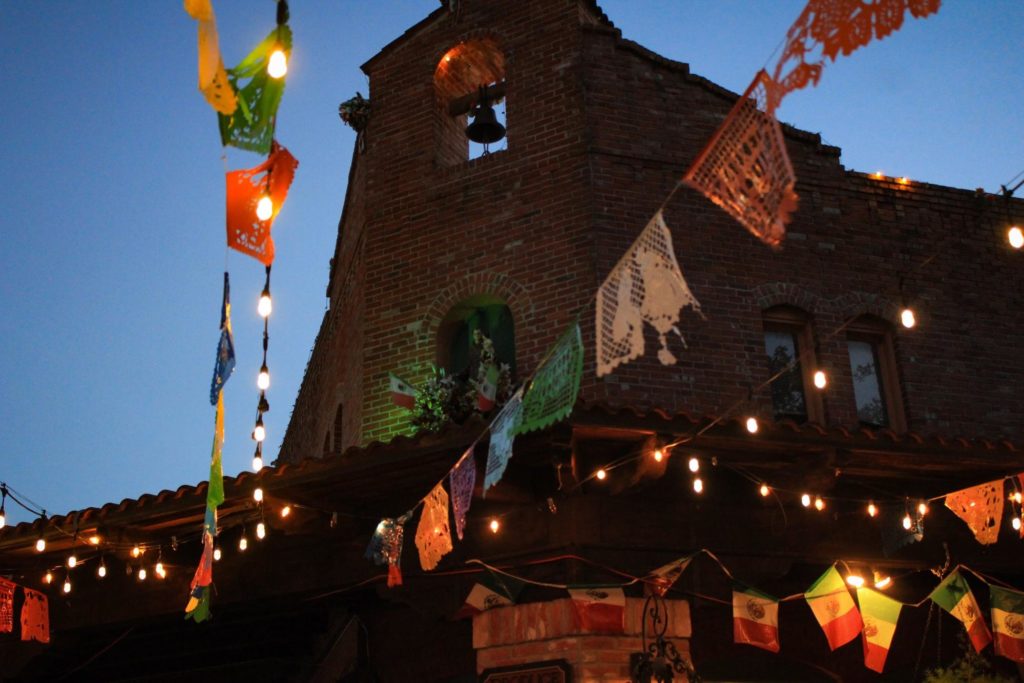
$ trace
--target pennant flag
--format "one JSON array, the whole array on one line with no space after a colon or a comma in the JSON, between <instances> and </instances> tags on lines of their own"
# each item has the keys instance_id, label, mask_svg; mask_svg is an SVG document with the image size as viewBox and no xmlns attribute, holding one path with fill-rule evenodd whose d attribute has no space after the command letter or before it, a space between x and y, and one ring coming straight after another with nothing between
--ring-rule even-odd
<instances>
[{"instance_id":1,"label":"pennant flag","mask_svg":"<svg viewBox=\"0 0 1024 683\"><path fill-rule=\"evenodd\" d=\"M224 438L224 413L222 392L218 392L215 417L215 432L212 449L203 533L203 547L199 563L190 585L190 597L185 609L187 619L192 619L198 623L203 621L209 617L209 587L212 583L212 573L214 542L217 532L217 507L225 501L222 465L222 453Z\"/></svg>"},{"instance_id":2,"label":"pennant flag","mask_svg":"<svg viewBox=\"0 0 1024 683\"><path fill-rule=\"evenodd\" d=\"M870 588L863 587L856 590L863 621L862 635L863 639L865 667L882 674L903 604L890 598Z\"/></svg>"},{"instance_id":3,"label":"pennant flag","mask_svg":"<svg viewBox=\"0 0 1024 683\"><path fill-rule=\"evenodd\" d=\"M459 462L449 475L453 511L456 533L459 540L463 539L466 515L470 507L476 479L476 467L473 455L472 445L462 456Z\"/></svg>"},{"instance_id":4,"label":"pennant flag","mask_svg":"<svg viewBox=\"0 0 1024 683\"><path fill-rule=\"evenodd\" d=\"M522 589L524 583L509 576L495 573L489 570L473 587L467 597L465 603L456 617L470 616L497 607L513 605Z\"/></svg>"},{"instance_id":5,"label":"pennant flag","mask_svg":"<svg viewBox=\"0 0 1024 683\"><path fill-rule=\"evenodd\" d=\"M33 640L43 643L50 643L50 635L48 605L48 600L45 594L23 587L24 597L21 613L21 641Z\"/></svg>"},{"instance_id":6,"label":"pennant flag","mask_svg":"<svg viewBox=\"0 0 1024 683\"><path fill-rule=\"evenodd\" d=\"M955 492L945 497L945 505L967 524L978 542L984 544L992 544L997 542L1004 505L1003 496L1004 483L1002 479Z\"/></svg>"},{"instance_id":7,"label":"pennant flag","mask_svg":"<svg viewBox=\"0 0 1024 683\"><path fill-rule=\"evenodd\" d=\"M584 351L578 322L574 322L558 341L543 365L538 369L523 398L522 419L512 432L516 435L542 429L567 417L572 411L578 394L582 372Z\"/></svg>"},{"instance_id":8,"label":"pennant flag","mask_svg":"<svg viewBox=\"0 0 1024 683\"><path fill-rule=\"evenodd\" d=\"M680 577L693 559L694 555L690 555L671 562L648 573L643 579L645 586L645 594L655 594L663 597Z\"/></svg>"},{"instance_id":9,"label":"pennant flag","mask_svg":"<svg viewBox=\"0 0 1024 683\"><path fill-rule=\"evenodd\" d=\"M14 613L14 593L17 586L12 582L0 577L0 633L13 633Z\"/></svg>"},{"instance_id":10,"label":"pennant flag","mask_svg":"<svg viewBox=\"0 0 1024 683\"><path fill-rule=\"evenodd\" d=\"M672 330L683 339L676 325L683 307L690 306L700 314L700 305L691 292L682 274L673 250L671 234L659 210L599 288L596 301L597 339L597 377L607 375L617 366L639 357L644 354L643 322L650 324L658 333L661 346L658 356L663 365L673 364L676 360L667 347L666 335Z\"/></svg>"},{"instance_id":11,"label":"pennant flag","mask_svg":"<svg viewBox=\"0 0 1024 683\"><path fill-rule=\"evenodd\" d=\"M393 374L389 373L389 383L391 398L394 404L411 410L414 408L417 391L410 384Z\"/></svg>"},{"instance_id":12,"label":"pennant flag","mask_svg":"<svg viewBox=\"0 0 1024 683\"><path fill-rule=\"evenodd\" d=\"M996 654L1020 663L1024 663L1024 593L1000 587L989 585L989 596L991 608L991 617L993 630L995 635L994 650Z\"/></svg>"},{"instance_id":13,"label":"pennant flag","mask_svg":"<svg viewBox=\"0 0 1024 683\"><path fill-rule=\"evenodd\" d=\"M522 387L506 403L490 425L490 440L482 495L486 496L486 491L500 481L513 454L513 445L516 431L522 419L523 406L522 401Z\"/></svg>"},{"instance_id":14,"label":"pennant flag","mask_svg":"<svg viewBox=\"0 0 1024 683\"><path fill-rule=\"evenodd\" d=\"M231 85L221 57L214 13L210 0L184 0L184 10L198 22L198 87L208 102L217 112L227 115L233 114L237 107L237 98Z\"/></svg>"},{"instance_id":15,"label":"pennant flag","mask_svg":"<svg viewBox=\"0 0 1024 683\"><path fill-rule=\"evenodd\" d=\"M573 602L576 626L579 630L589 633L622 634L625 628L625 595L621 587L582 586L569 586L568 591Z\"/></svg>"},{"instance_id":16,"label":"pennant flag","mask_svg":"<svg viewBox=\"0 0 1024 683\"><path fill-rule=\"evenodd\" d=\"M478 394L478 409L482 412L486 412L491 410L495 406L499 373L498 368L493 365L488 365L484 380L480 384Z\"/></svg>"},{"instance_id":17,"label":"pennant flag","mask_svg":"<svg viewBox=\"0 0 1024 683\"><path fill-rule=\"evenodd\" d=\"M419 553L420 564L424 570L429 571L435 568L442 557L453 549L448 519L449 511L449 497L442 484L437 484L424 500L423 510L415 536L415 543Z\"/></svg>"},{"instance_id":18,"label":"pennant flag","mask_svg":"<svg viewBox=\"0 0 1024 683\"><path fill-rule=\"evenodd\" d=\"M273 78L268 74L267 67L272 53L279 48L289 58L292 45L292 34L288 25L279 25L238 65L228 71L228 80L238 96L238 108L232 113L218 115L222 144L265 154L271 151L278 107L282 98L285 85L285 77ZM247 79L249 83L239 88L239 83Z\"/></svg>"},{"instance_id":19,"label":"pennant flag","mask_svg":"<svg viewBox=\"0 0 1024 683\"><path fill-rule=\"evenodd\" d=\"M700 192L724 210L754 235L770 246L776 247L781 244L790 215L796 207L798 198L794 191L795 175L787 153L780 125L767 106L769 77L762 69L733 108L684 177L684 182Z\"/></svg>"},{"instance_id":20,"label":"pennant flag","mask_svg":"<svg viewBox=\"0 0 1024 683\"><path fill-rule=\"evenodd\" d=\"M225 272L220 326L221 334L218 346L216 359L210 394L211 405L216 405L222 388L231 375L236 364L230 316L229 274Z\"/></svg>"},{"instance_id":21,"label":"pennant flag","mask_svg":"<svg viewBox=\"0 0 1024 683\"><path fill-rule=\"evenodd\" d=\"M930 594L930 599L963 623L974 648L979 652L992 641L992 636L984 620L980 609L966 581L957 569L950 574Z\"/></svg>"},{"instance_id":22,"label":"pennant flag","mask_svg":"<svg viewBox=\"0 0 1024 683\"><path fill-rule=\"evenodd\" d=\"M268 267L274 261L274 244L271 234L272 226L287 196L298 162L284 147L275 143L272 152L265 162L251 169L227 172L226 176L227 242L230 247L255 258ZM269 199L271 204L269 216L264 220L257 215L257 207L263 199Z\"/></svg>"},{"instance_id":23,"label":"pennant flag","mask_svg":"<svg viewBox=\"0 0 1024 683\"><path fill-rule=\"evenodd\" d=\"M410 511L396 519L386 517L380 521L377 526L366 551L365 557L372 560L379 566L387 564L388 568L388 577L387 584L389 588L402 585L402 579L400 564L404 538L404 527L414 512Z\"/></svg>"},{"instance_id":24,"label":"pennant flag","mask_svg":"<svg viewBox=\"0 0 1024 683\"><path fill-rule=\"evenodd\" d=\"M916 18L924 18L938 11L941 0L880 0L873 2L837 2L833 0L810 0L800 16L788 31L785 46L774 71L775 90L770 111L774 111L785 95L810 84L817 85L826 61L835 61L840 52L845 56L866 45L874 38L882 39L901 28L906 9Z\"/></svg>"},{"instance_id":25,"label":"pennant flag","mask_svg":"<svg viewBox=\"0 0 1024 683\"><path fill-rule=\"evenodd\" d=\"M856 638L861 631L862 625L860 614L839 572L832 566L820 577L815 581L805 594L805 598L828 641L830 649L834 650Z\"/></svg>"},{"instance_id":26,"label":"pennant flag","mask_svg":"<svg viewBox=\"0 0 1024 683\"><path fill-rule=\"evenodd\" d=\"M776 653L780 651L778 624L779 601L750 588L740 588L733 591L733 610L734 642L758 647Z\"/></svg>"}]
</instances>

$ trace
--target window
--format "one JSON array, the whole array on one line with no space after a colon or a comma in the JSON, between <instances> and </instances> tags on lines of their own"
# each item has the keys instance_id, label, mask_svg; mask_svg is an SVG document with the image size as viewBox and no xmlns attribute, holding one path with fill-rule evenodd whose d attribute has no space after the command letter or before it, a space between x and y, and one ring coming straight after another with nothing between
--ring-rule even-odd
<instances>
[{"instance_id":1,"label":"window","mask_svg":"<svg viewBox=\"0 0 1024 683\"><path fill-rule=\"evenodd\" d=\"M496 124L506 127L505 104L505 56L492 38L478 38L457 44L443 55L435 69L434 80L438 111L436 127L437 159L440 166L451 166L482 156L485 152L484 146L467 140L466 129L470 120L469 115L475 112L483 94L493 108ZM506 148L506 137L489 146L490 153Z\"/></svg>"},{"instance_id":2,"label":"window","mask_svg":"<svg viewBox=\"0 0 1024 683\"><path fill-rule=\"evenodd\" d=\"M475 376L479 358L479 350L474 343L474 333L478 331L491 340L497 362L509 365L513 378L516 370L515 355L514 322L509 306L495 297L477 296L466 300L452 308L442 321L438 333L438 364L454 375Z\"/></svg>"},{"instance_id":3,"label":"window","mask_svg":"<svg viewBox=\"0 0 1024 683\"><path fill-rule=\"evenodd\" d=\"M797 309L783 306L770 309L764 313L764 341L770 376L774 378L771 383L772 402L775 419L790 419L800 423L809 421L824 423L824 410L820 395L812 389L815 366L813 335L806 314Z\"/></svg>"},{"instance_id":4,"label":"window","mask_svg":"<svg viewBox=\"0 0 1024 683\"><path fill-rule=\"evenodd\" d=\"M343 444L342 438L343 434L343 406L339 403L336 410L332 431L333 437L333 446L332 453L339 456L342 452Z\"/></svg>"},{"instance_id":5,"label":"window","mask_svg":"<svg viewBox=\"0 0 1024 683\"><path fill-rule=\"evenodd\" d=\"M891 331L883 321L871 318L860 318L849 325L847 342L856 409L858 420L862 425L875 428L890 428L896 431L902 431L906 429L899 389Z\"/></svg>"}]
</instances>

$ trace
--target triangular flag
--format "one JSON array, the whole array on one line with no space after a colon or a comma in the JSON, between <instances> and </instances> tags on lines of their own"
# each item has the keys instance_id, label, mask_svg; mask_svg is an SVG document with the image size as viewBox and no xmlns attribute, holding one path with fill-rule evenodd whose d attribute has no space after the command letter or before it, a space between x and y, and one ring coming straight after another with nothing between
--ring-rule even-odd
<instances>
[{"instance_id":1,"label":"triangular flag","mask_svg":"<svg viewBox=\"0 0 1024 683\"><path fill-rule=\"evenodd\" d=\"M590 633L621 634L625 629L625 594L621 587L586 586L569 586L568 591L573 602L576 628L581 632Z\"/></svg>"},{"instance_id":2,"label":"triangular flag","mask_svg":"<svg viewBox=\"0 0 1024 683\"><path fill-rule=\"evenodd\" d=\"M736 587L733 591L733 610L734 642L753 646L777 653L780 648L778 623L779 601L753 589Z\"/></svg>"},{"instance_id":3,"label":"triangular flag","mask_svg":"<svg viewBox=\"0 0 1024 683\"><path fill-rule=\"evenodd\" d=\"M34 640L43 643L50 643L50 637L48 599L45 594L23 587L24 599L21 611L21 641Z\"/></svg>"},{"instance_id":4,"label":"triangular flag","mask_svg":"<svg viewBox=\"0 0 1024 683\"><path fill-rule=\"evenodd\" d=\"M670 562L648 573L643 579L645 586L645 594L653 593L660 596L664 596L680 577L695 556L689 555Z\"/></svg>"},{"instance_id":5,"label":"triangular flag","mask_svg":"<svg viewBox=\"0 0 1024 683\"><path fill-rule=\"evenodd\" d=\"M219 113L229 115L237 109L237 98L231 85L221 57L214 13L210 0L184 0L185 11L198 22L198 87L210 105Z\"/></svg>"},{"instance_id":6,"label":"triangular flag","mask_svg":"<svg viewBox=\"0 0 1024 683\"><path fill-rule=\"evenodd\" d=\"M410 410L414 409L417 392L415 388L405 381L393 374L389 373L389 388L392 401L395 405L406 408Z\"/></svg>"},{"instance_id":7,"label":"triangular flag","mask_svg":"<svg viewBox=\"0 0 1024 683\"><path fill-rule=\"evenodd\" d=\"M523 413L521 423L512 431L516 435L545 428L569 416L576 402L582 374L584 350L578 322L574 322L560 338L529 384L523 398Z\"/></svg>"},{"instance_id":8,"label":"triangular flag","mask_svg":"<svg viewBox=\"0 0 1024 683\"><path fill-rule=\"evenodd\" d=\"M996 654L1020 663L1024 663L1024 592L989 585L989 598L990 602L992 627L995 635L994 650Z\"/></svg>"},{"instance_id":9,"label":"triangular flag","mask_svg":"<svg viewBox=\"0 0 1024 683\"><path fill-rule=\"evenodd\" d=\"M450 530L448 522L449 508L449 498L441 483L434 487L423 501L423 509L418 527L415 536L415 543L419 553L420 564L424 570L429 571L435 568L442 557L453 549Z\"/></svg>"},{"instance_id":10,"label":"triangular flag","mask_svg":"<svg viewBox=\"0 0 1024 683\"><path fill-rule=\"evenodd\" d=\"M229 274L224 272L224 281L220 328L221 333L218 345L214 372L211 387L210 397L212 405L216 405L220 393L224 385L231 375L236 363L231 324L230 319L230 297Z\"/></svg>"},{"instance_id":11,"label":"triangular flag","mask_svg":"<svg viewBox=\"0 0 1024 683\"><path fill-rule=\"evenodd\" d=\"M271 232L273 224L288 194L298 162L287 149L275 143L272 152L266 161L252 169L231 171L226 174L226 225L228 246L258 260L266 266L273 264L275 252ZM260 218L261 201L269 211L266 218ZM267 208L264 200L269 200L271 204Z\"/></svg>"},{"instance_id":12,"label":"triangular flag","mask_svg":"<svg viewBox=\"0 0 1024 683\"><path fill-rule=\"evenodd\" d=\"M14 611L14 594L17 584L0 577L0 633L13 633Z\"/></svg>"},{"instance_id":13,"label":"triangular flag","mask_svg":"<svg viewBox=\"0 0 1024 683\"><path fill-rule=\"evenodd\" d=\"M497 391L497 385L499 376L499 372L497 367L493 365L488 365L483 381L480 383L478 393L478 409L482 412L490 411L495 406Z\"/></svg>"},{"instance_id":14,"label":"triangular flag","mask_svg":"<svg viewBox=\"0 0 1024 683\"><path fill-rule=\"evenodd\" d=\"M462 541L466 516L471 504L476 478L476 467L472 445L462 456L456 466L449 475L453 513L457 538Z\"/></svg>"},{"instance_id":15,"label":"triangular flag","mask_svg":"<svg viewBox=\"0 0 1024 683\"><path fill-rule=\"evenodd\" d=\"M410 511L398 518L384 518L378 523L364 556L378 565L388 565L388 575L387 584L389 588L402 585L402 578L400 566L404 537L404 527L411 517L414 511Z\"/></svg>"},{"instance_id":16,"label":"triangular flag","mask_svg":"<svg viewBox=\"0 0 1024 683\"><path fill-rule=\"evenodd\" d=\"M514 604L525 583L517 579L488 570L473 587L467 597L464 605L456 617L470 616L496 607L507 606Z\"/></svg>"},{"instance_id":17,"label":"triangular flag","mask_svg":"<svg viewBox=\"0 0 1024 683\"><path fill-rule=\"evenodd\" d=\"M950 573L933 591L929 596L931 600L962 622L975 649L978 653L993 640L977 602L974 597L967 582L957 569Z\"/></svg>"},{"instance_id":18,"label":"triangular flag","mask_svg":"<svg viewBox=\"0 0 1024 683\"><path fill-rule=\"evenodd\" d=\"M895 632L902 605L899 601L890 598L870 588L862 587L856 590L863 621L862 635L863 639L865 667L882 674Z\"/></svg>"},{"instance_id":19,"label":"triangular flag","mask_svg":"<svg viewBox=\"0 0 1024 683\"><path fill-rule=\"evenodd\" d=\"M980 544L992 544L997 542L1003 511L1003 498L1004 480L999 480L961 490L946 496L945 505L966 523Z\"/></svg>"},{"instance_id":20,"label":"triangular flag","mask_svg":"<svg viewBox=\"0 0 1024 683\"><path fill-rule=\"evenodd\" d=\"M289 58L292 45L292 34L288 25L280 25L265 38L239 65L228 71L228 79L238 96L238 107L231 115L218 114L222 144L265 154L270 153L276 124L277 111L282 98L285 85L285 77L273 78L268 73L267 67L272 53L278 48ZM247 79L248 83L240 88L238 83Z\"/></svg>"},{"instance_id":21,"label":"triangular flag","mask_svg":"<svg viewBox=\"0 0 1024 683\"><path fill-rule=\"evenodd\" d=\"M596 301L597 339L597 376L607 375L618 365L639 357L644 353L643 322L650 324L658 333L661 346L658 356L662 364L668 365L677 361L668 349L666 336L670 331L680 332L676 327L682 307L691 306L699 313L700 306L684 279L674 253L671 234L659 210L599 288Z\"/></svg>"},{"instance_id":22,"label":"triangular flag","mask_svg":"<svg viewBox=\"0 0 1024 683\"><path fill-rule=\"evenodd\" d=\"M805 598L827 639L830 649L834 650L856 638L860 634L862 627L860 614L839 572L832 566L820 577L815 581L805 594Z\"/></svg>"},{"instance_id":23,"label":"triangular flag","mask_svg":"<svg viewBox=\"0 0 1024 683\"><path fill-rule=\"evenodd\" d=\"M191 618L198 623L209 617L209 591L198 590L210 587L212 583L212 571L214 547L214 540L217 534L217 508L225 500L222 465L222 454L224 438L224 418L223 393L218 391L215 418L215 432L211 455L210 474L207 491L206 509L204 517L203 546L199 563L190 585L190 598L185 609L187 618Z\"/></svg>"},{"instance_id":24,"label":"triangular flag","mask_svg":"<svg viewBox=\"0 0 1024 683\"><path fill-rule=\"evenodd\" d=\"M522 418L522 389L519 389L505 404L490 425L490 441L488 451L482 495L486 496L487 490L497 484L503 476L509 461L513 454L513 447L515 431Z\"/></svg>"}]
</instances>

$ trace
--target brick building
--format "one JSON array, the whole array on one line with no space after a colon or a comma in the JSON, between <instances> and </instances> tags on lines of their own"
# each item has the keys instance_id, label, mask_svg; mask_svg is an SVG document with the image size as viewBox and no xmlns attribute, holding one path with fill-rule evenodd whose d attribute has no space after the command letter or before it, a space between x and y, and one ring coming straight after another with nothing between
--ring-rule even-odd
<instances>
[{"instance_id":1,"label":"brick building","mask_svg":"<svg viewBox=\"0 0 1024 683\"><path fill-rule=\"evenodd\" d=\"M330 300L275 468L227 480L224 519L252 520L252 487L265 489L269 506L294 503L295 517L270 519L270 537L240 564L227 557L217 568L219 618L200 626L180 624L185 569L146 599L112 606L98 586L76 588L75 605L53 598L52 618L62 635L46 653L20 654L15 681L80 671L105 680L149 680L244 675L252 680L467 681L544 661L560 671L517 680L625 681L643 629L640 585L628 587L623 632L599 635L578 624L562 585L616 583L701 549L711 549L738 579L780 596L799 594L835 560L898 577L891 594L909 604L922 600L935 583L928 569L962 562L1021 588L1020 545L1007 523L998 543L982 547L955 516L934 503L919 543L891 543L862 509L867 498L903 505L1023 471L1024 417L1020 256L1004 244L1008 218L1024 219L1024 205L982 193L865 175L842 167L839 150L804 131L784 129L801 199L781 251L770 250L697 192L680 188L665 208L677 258L706 319L687 310L669 343L676 365L660 365L649 333L644 357L596 378L593 293L675 186L738 96L622 37L593 0L464 0L444 4L366 63L373 113L356 146L327 291ZM485 329L519 381L529 376L578 312L586 354L579 402L569 419L516 440L515 455L501 484L473 502L465 538L434 572L420 572L408 525L403 586L385 589L378 569L361 557L377 521L413 507L488 426L484 416L419 434L389 396L389 372L420 385L435 365L463 373L467 364L467 330ZM668 596L668 637L706 680L880 680L864 667L859 644L830 652L805 603L783 603L779 655L732 643L731 581L708 556L700 556ZM3 558L36 568L29 545L38 534L99 529L127 540L188 533L201 523L205 490L200 485L0 532ZM926 606L904 610L887 666L888 681L919 678L923 651L929 663L955 658L957 623ZM515 605L454 619L478 576L474 557L531 579ZM484 156L467 142L464 129L482 84L503 110L508 139ZM699 458L706 491L694 494L687 458ZM917 326L907 331L897 320L904 304L916 310ZM824 512L800 506L802 491L824 498ZM664 460L647 457L661 444L683 442ZM812 375L819 368L829 377L826 391L815 390ZM621 463L604 482L590 476L609 463ZM761 421L756 435L742 425L753 414ZM758 496L760 482L768 482L777 495ZM194 567L195 544L179 560ZM239 526L221 533L230 544ZM500 518L500 535L486 528Z\"/></svg>"}]
</instances>

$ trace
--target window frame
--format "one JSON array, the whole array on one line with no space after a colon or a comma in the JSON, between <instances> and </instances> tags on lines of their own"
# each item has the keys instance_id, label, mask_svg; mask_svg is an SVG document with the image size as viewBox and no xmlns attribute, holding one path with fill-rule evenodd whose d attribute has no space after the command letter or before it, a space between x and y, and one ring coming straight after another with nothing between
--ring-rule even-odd
<instances>
[{"instance_id":1,"label":"window frame","mask_svg":"<svg viewBox=\"0 0 1024 683\"><path fill-rule=\"evenodd\" d=\"M865 315L850 322L847 327L846 346L847 357L849 360L849 341L857 341L871 344L877 363L876 373L881 384L880 393L885 408L888 425L883 427L863 423L857 420L861 426L872 429L888 429L898 433L906 432L908 428L904 408L892 327L884 321ZM853 369L851 364L851 389L853 385ZM856 398L854 397L854 406L856 415Z\"/></svg>"},{"instance_id":2,"label":"window frame","mask_svg":"<svg viewBox=\"0 0 1024 683\"><path fill-rule=\"evenodd\" d=\"M817 347L814 336L810 316L800 309L786 305L780 305L762 311L762 325L761 346L764 350L765 334L769 332L787 332L793 335L796 342L806 414L804 422L823 425L827 422L822 391L815 387L813 380L817 365ZM793 419L787 415L775 419ZM776 408L772 399L773 416Z\"/></svg>"}]
</instances>

